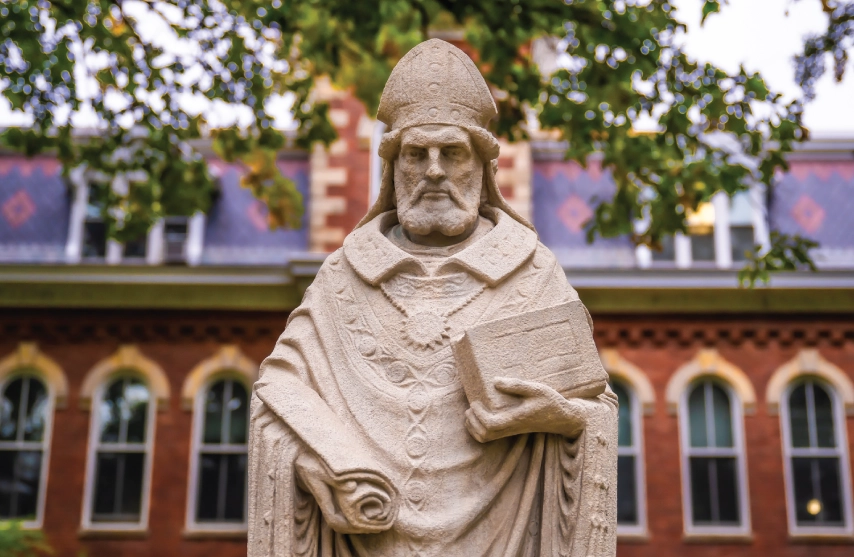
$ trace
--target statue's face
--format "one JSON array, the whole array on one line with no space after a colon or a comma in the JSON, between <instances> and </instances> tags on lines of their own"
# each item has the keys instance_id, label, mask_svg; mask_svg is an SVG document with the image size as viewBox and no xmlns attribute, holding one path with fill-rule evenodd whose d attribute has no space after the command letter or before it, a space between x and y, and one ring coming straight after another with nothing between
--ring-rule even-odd
<instances>
[{"instance_id":1,"label":"statue's face","mask_svg":"<svg viewBox=\"0 0 854 557\"><path fill-rule=\"evenodd\" d=\"M457 236L472 229L477 219L482 187L483 163L473 148L469 133L460 127L445 125L423 125L402 130L399 156L394 165L394 181L398 218L405 231L411 234L426 235L437 232L447 236Z\"/></svg>"}]
</instances>

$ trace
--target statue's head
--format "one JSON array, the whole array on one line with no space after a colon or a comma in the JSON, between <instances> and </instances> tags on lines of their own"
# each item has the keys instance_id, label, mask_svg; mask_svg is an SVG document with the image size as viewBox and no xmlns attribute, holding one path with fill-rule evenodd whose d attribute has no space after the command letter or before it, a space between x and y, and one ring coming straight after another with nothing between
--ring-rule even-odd
<instances>
[{"instance_id":1,"label":"statue's head","mask_svg":"<svg viewBox=\"0 0 854 557\"><path fill-rule=\"evenodd\" d=\"M461 50L442 40L432 39L420 44L407 53L393 69L382 95L377 116L387 127L378 151L384 161L381 190L376 203L361 222L360 226L381 213L396 207L399 221L407 232L422 235L438 232L446 236L456 236L472 226L483 206L499 207L527 226L531 226L508 206L498 190L494 177L499 149L498 141L485 127L497 113L494 101L487 85L471 59Z\"/></svg>"}]
</instances>

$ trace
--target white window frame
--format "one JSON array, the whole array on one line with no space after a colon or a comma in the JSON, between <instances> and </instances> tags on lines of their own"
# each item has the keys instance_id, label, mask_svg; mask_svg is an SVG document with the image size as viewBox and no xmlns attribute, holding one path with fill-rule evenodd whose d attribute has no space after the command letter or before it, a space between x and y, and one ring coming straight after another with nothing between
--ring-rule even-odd
<instances>
[{"instance_id":1,"label":"white window frame","mask_svg":"<svg viewBox=\"0 0 854 557\"><path fill-rule=\"evenodd\" d=\"M720 269L729 269L733 267L730 222L731 199L725 192L721 191L712 196L711 202L715 210L715 220L713 234L715 253L714 266ZM754 242L766 250L770 247L770 239L767 221L767 210L764 199L764 187L761 183L752 186L747 190L752 210L751 212L754 237ZM686 269L694 267L691 239L690 235L677 232L674 236L674 256L673 265L679 269ZM661 262L653 262L651 250L646 246L636 246L636 263L639 268L647 268L654 267Z\"/></svg>"},{"instance_id":2,"label":"white window frame","mask_svg":"<svg viewBox=\"0 0 854 557\"><path fill-rule=\"evenodd\" d=\"M706 375L696 378L687 385L681 396L679 414L680 449L683 513L683 527L686 536L711 537L750 537L751 525L746 456L744 441L744 426L742 401L730 384L718 377ZM735 457L738 486L739 508L741 524L736 526L714 526L694 525L692 521L692 502L690 476L690 458L705 456ZM733 436L733 448L704 448L690 447L690 429L688 405L689 395L697 385L709 381L720 387L729 395ZM711 407L706 400L707 423Z\"/></svg>"},{"instance_id":3,"label":"white window frame","mask_svg":"<svg viewBox=\"0 0 854 557\"><path fill-rule=\"evenodd\" d=\"M628 381L618 376L613 376L612 383L619 383L620 387L624 390L629 398L631 409L631 418L632 446L618 446L618 456L632 456L635 460L635 478L637 510L637 525L617 524L617 537L644 537L648 535L647 518L646 487L643 434L641 405L633 385Z\"/></svg>"},{"instance_id":4,"label":"white window frame","mask_svg":"<svg viewBox=\"0 0 854 557\"><path fill-rule=\"evenodd\" d=\"M48 397L48 406L46 410L45 427L42 441L38 442L18 440L14 441L0 441L0 450L12 450L16 451L37 450L42 450L42 458L39 482L39 493L37 497L36 519L21 522L22 527L28 529L38 529L42 527L46 500L48 475L50 463L50 450L52 443L52 435L56 396L55 390L49 381L36 368L23 367L7 375L0 383L0 393L4 392L9 383L19 378L26 377L34 378L41 382L45 389ZM27 393L23 393L21 398L26 398ZM0 520L0 522L7 522L7 520ZM18 431L19 438L22 432Z\"/></svg>"},{"instance_id":5,"label":"white window frame","mask_svg":"<svg viewBox=\"0 0 854 557\"><path fill-rule=\"evenodd\" d=\"M193 533L245 534L248 530L248 494L249 488L247 476L244 492L244 521L240 523L230 522L226 523L208 522L200 522L196 520L196 508L198 492L199 470L199 462L201 453L241 454L248 454L248 430L246 443L242 445L230 444L221 444L205 445L202 441L205 423L205 401L210 388L218 382L226 380L242 385L247 392L247 428L249 427L250 415L249 403L251 399L252 388L239 373L226 371L222 373L212 375L198 391L195 397L193 408L193 419L188 490L185 521L187 531ZM228 429L224 423L223 430Z\"/></svg>"},{"instance_id":6,"label":"white window frame","mask_svg":"<svg viewBox=\"0 0 854 557\"><path fill-rule=\"evenodd\" d=\"M791 381L783 391L782 398L779 402L782 438L785 481L785 489L788 525L790 535L807 537L816 536L842 536L849 537L854 536L854 505L852 501L851 473L847 434L847 426L842 402L837 391L832 384L818 376L806 375ZM845 524L840 527L816 526L799 526L797 522L791 461L794 456L837 456L840 461L840 468L843 511L845 515ZM828 392L831 401L836 448L795 448L791 446L791 432L789 399L793 389L811 380L820 385Z\"/></svg>"},{"instance_id":7,"label":"white window frame","mask_svg":"<svg viewBox=\"0 0 854 557\"><path fill-rule=\"evenodd\" d=\"M109 375L101 382L92 398L90 423L81 525L84 531L129 532L145 532L148 528L154 448L154 438L156 430L156 415L158 400L147 377L141 373L125 369ZM95 484L95 471L97 464L97 455L103 446L100 440L100 406L107 387L115 381L127 378L138 379L144 383L149 393L149 398L146 421L146 443L112 443L104 444L104 452L137 452L141 446L145 452L140 514L140 522L97 522L92 520L92 512Z\"/></svg>"}]
</instances>

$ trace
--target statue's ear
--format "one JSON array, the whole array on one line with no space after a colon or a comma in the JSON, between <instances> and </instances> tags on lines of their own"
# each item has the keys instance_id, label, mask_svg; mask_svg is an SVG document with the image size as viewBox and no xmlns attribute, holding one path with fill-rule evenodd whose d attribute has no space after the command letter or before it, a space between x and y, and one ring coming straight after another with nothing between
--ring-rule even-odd
<instances>
[{"instance_id":1,"label":"statue's ear","mask_svg":"<svg viewBox=\"0 0 854 557\"><path fill-rule=\"evenodd\" d=\"M392 161L397 157L400 148L401 130L397 129L383 134L378 149L379 156L387 161Z\"/></svg>"},{"instance_id":2,"label":"statue's ear","mask_svg":"<svg viewBox=\"0 0 854 557\"><path fill-rule=\"evenodd\" d=\"M499 152L499 144L496 138L486 129L478 127L468 127L466 128L470 135L477 151L479 155L484 161L491 161L498 158Z\"/></svg>"}]
</instances>

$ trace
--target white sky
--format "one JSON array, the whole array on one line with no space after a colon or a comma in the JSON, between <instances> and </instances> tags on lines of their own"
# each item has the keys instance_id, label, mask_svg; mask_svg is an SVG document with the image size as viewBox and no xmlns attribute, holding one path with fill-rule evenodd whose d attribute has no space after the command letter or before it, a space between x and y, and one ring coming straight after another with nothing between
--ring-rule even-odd
<instances>
[{"instance_id":1,"label":"white sky","mask_svg":"<svg viewBox=\"0 0 854 557\"><path fill-rule=\"evenodd\" d=\"M711 15L706 21L704 27L700 27L702 0L670 0L678 9L676 18L689 25L684 48L695 59L711 62L729 72L736 72L742 63L749 72L758 71L763 75L771 88L790 98L800 97L800 88L795 84L793 56L802 48L804 36L810 33L819 33L827 23L826 16L822 13L819 0L729 0L720 13ZM839 137L854 138L854 60L850 60L843 83L837 84L832 75L832 66L828 63L826 73L816 85L816 98L805 107L804 120L813 137Z\"/></svg>"},{"instance_id":2,"label":"white sky","mask_svg":"<svg viewBox=\"0 0 854 557\"><path fill-rule=\"evenodd\" d=\"M697 60L711 62L730 72L737 72L739 64L744 64L747 71L761 71L772 89L783 93L790 99L801 95L794 81L793 57L802 46L803 37L810 32L819 32L826 23L826 17L821 11L818 0L730 0L721 13L712 15L701 28L699 24L703 0L670 0L678 8L677 18L689 25L684 48ZM854 59L849 64L845 79L840 85L835 82L829 70L816 86L817 97L805 108L805 123L815 137L841 137L854 138ZM0 126L21 124L25 122L20 116L11 113L7 103L0 101ZM283 124L288 115L278 113L287 111L287 101L270 107L277 117L277 124Z\"/></svg>"}]
</instances>

